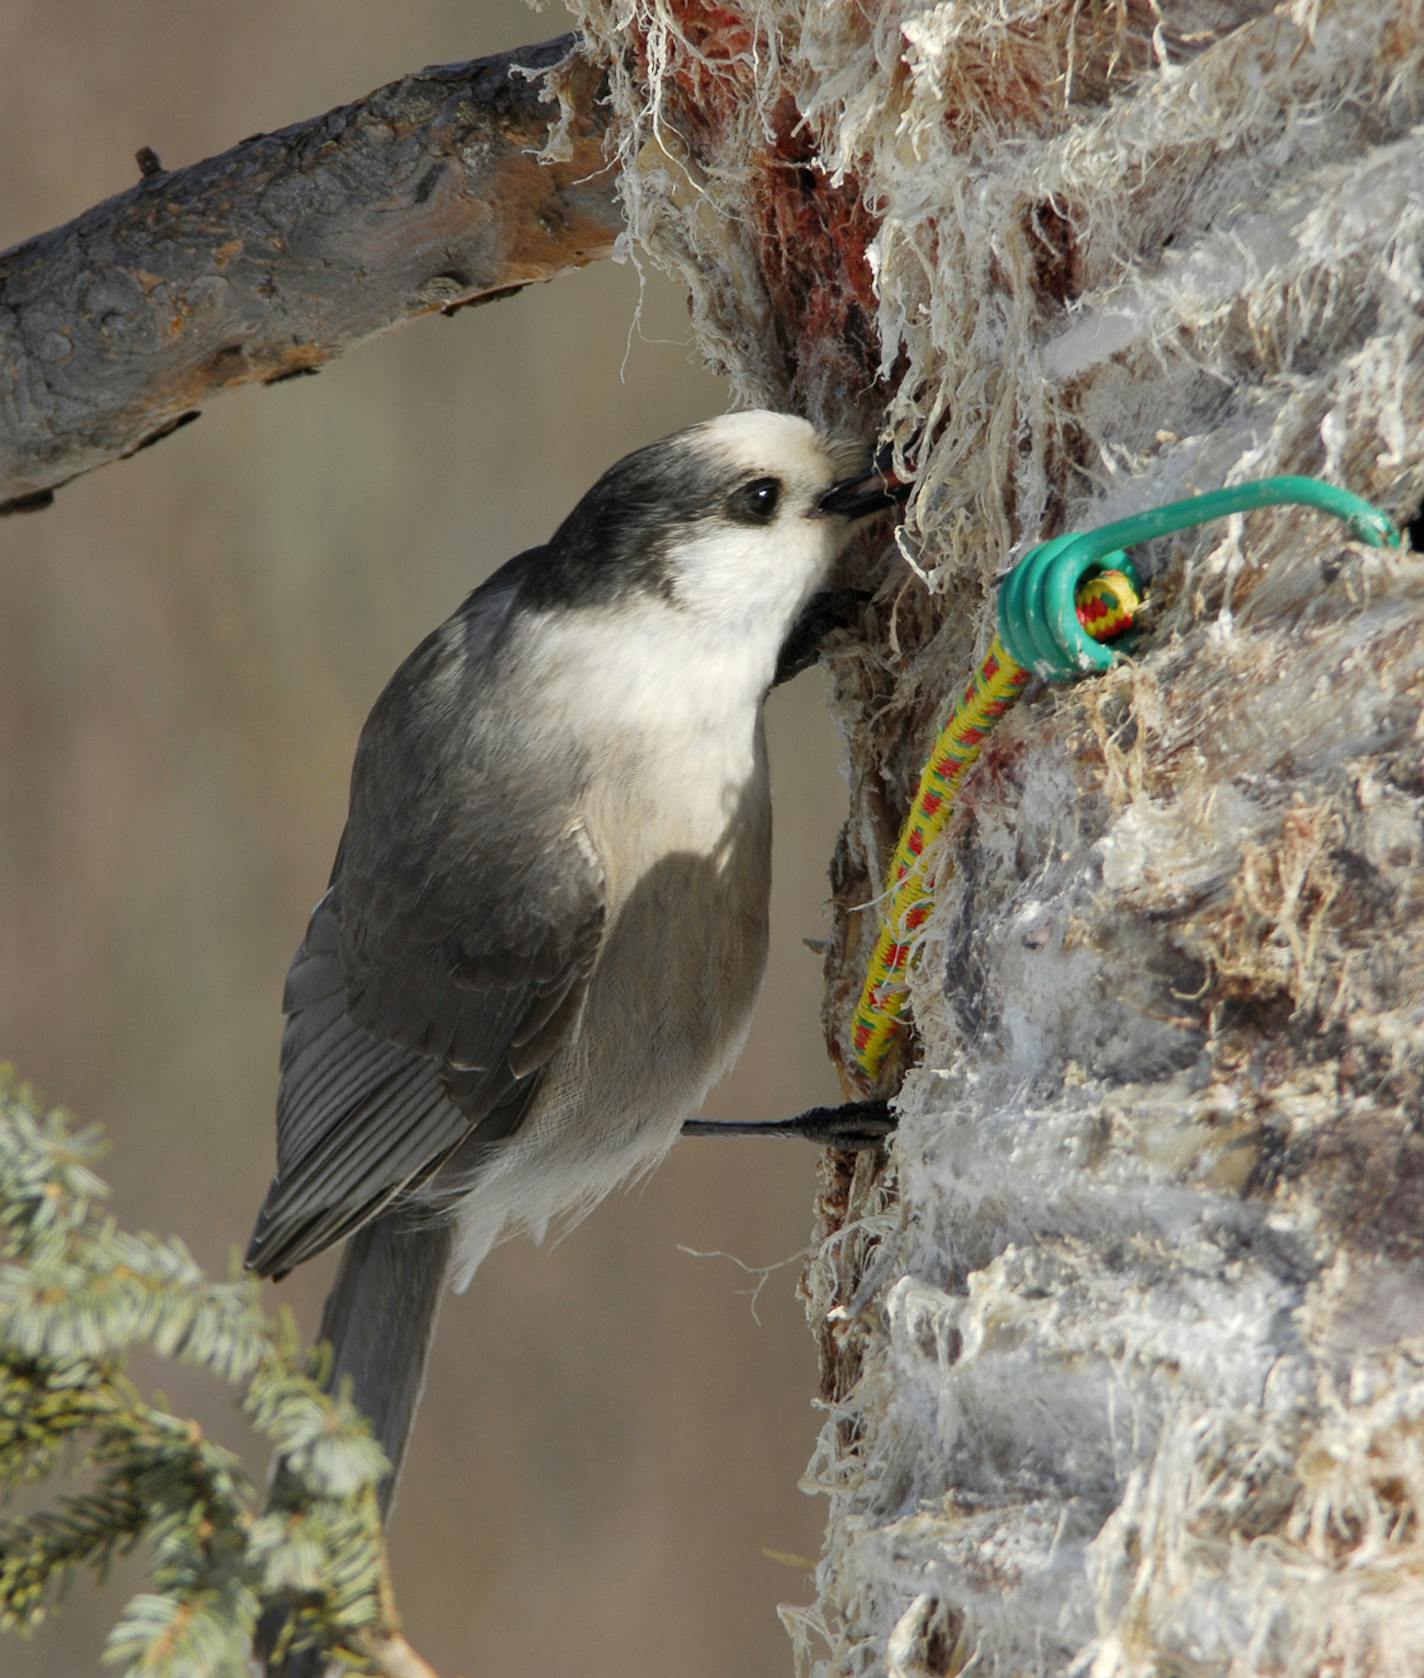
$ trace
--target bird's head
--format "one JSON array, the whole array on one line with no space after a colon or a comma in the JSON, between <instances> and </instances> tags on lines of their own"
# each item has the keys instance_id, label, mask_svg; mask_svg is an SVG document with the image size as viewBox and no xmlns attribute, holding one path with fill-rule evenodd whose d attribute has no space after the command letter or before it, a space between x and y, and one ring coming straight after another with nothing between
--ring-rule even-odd
<instances>
[{"instance_id":1,"label":"bird's head","mask_svg":"<svg viewBox=\"0 0 1424 1678\"><path fill-rule=\"evenodd\" d=\"M855 522L899 500L898 488L875 475L865 443L824 435L804 419L757 409L708 421L637 450L608 469L567 518L548 545L536 587L549 605L658 601L712 632L784 634L814 590L824 583Z\"/></svg>"}]
</instances>

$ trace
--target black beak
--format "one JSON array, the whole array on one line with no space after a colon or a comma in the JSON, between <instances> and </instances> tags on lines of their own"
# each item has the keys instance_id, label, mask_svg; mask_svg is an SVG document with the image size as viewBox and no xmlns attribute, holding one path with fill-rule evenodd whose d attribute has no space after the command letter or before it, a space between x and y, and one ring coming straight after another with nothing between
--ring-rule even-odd
<instances>
[{"instance_id":1,"label":"black beak","mask_svg":"<svg viewBox=\"0 0 1424 1678\"><path fill-rule=\"evenodd\" d=\"M913 486L911 481L903 479L889 467L876 466L866 473L838 482L822 496L816 510L822 514L858 519L903 503L908 497Z\"/></svg>"}]
</instances>

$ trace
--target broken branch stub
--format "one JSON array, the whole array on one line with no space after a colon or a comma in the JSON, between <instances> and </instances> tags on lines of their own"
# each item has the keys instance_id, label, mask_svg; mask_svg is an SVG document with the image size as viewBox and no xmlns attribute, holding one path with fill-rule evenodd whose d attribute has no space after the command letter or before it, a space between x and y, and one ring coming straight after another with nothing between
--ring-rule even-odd
<instances>
[{"instance_id":1,"label":"broken branch stub","mask_svg":"<svg viewBox=\"0 0 1424 1678\"><path fill-rule=\"evenodd\" d=\"M137 184L65 225L0 253L0 513L47 505L55 488L88 470L130 455L196 417L199 404L235 384L270 383L313 371L351 345L421 315L490 299L608 255L622 225L616 198L616 171L605 162L601 73L576 55L579 37L569 35L477 61L427 68L324 115L245 142L181 171L146 167Z\"/></svg>"}]
</instances>

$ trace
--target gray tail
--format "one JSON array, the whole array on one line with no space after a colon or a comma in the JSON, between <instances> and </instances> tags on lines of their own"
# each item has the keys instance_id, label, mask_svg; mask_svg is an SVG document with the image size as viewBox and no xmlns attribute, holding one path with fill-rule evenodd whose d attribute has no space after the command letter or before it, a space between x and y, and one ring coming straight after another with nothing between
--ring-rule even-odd
<instances>
[{"instance_id":1,"label":"gray tail","mask_svg":"<svg viewBox=\"0 0 1424 1678\"><path fill-rule=\"evenodd\" d=\"M360 1229L348 1242L337 1277L324 1305L320 1333L335 1351L329 1386L335 1391L348 1379L355 1404L367 1417L392 1469L379 1492L383 1517L388 1514L421 1393L440 1300L444 1292L453 1244L453 1225L447 1221L415 1223L408 1215L393 1211Z\"/></svg>"},{"instance_id":2,"label":"gray tail","mask_svg":"<svg viewBox=\"0 0 1424 1678\"><path fill-rule=\"evenodd\" d=\"M328 1387L335 1391L348 1381L354 1403L367 1417L392 1469L378 1492L383 1520L388 1516L424 1379L437 1313L449 1269L454 1235L452 1223L411 1222L409 1215L393 1211L364 1226L348 1241L336 1279L323 1308L320 1336L332 1345L334 1354ZM319 1678L324 1665L321 1655L308 1651L267 1666L271 1678ZM256 1646L264 1659L274 1646L287 1616L276 1610L263 1617Z\"/></svg>"}]
</instances>

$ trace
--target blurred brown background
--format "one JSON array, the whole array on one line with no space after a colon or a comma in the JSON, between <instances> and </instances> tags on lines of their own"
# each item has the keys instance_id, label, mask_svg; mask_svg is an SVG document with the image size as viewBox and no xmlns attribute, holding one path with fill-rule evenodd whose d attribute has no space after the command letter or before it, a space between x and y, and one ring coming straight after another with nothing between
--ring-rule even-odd
<instances>
[{"instance_id":1,"label":"blurred brown background","mask_svg":"<svg viewBox=\"0 0 1424 1678\"><path fill-rule=\"evenodd\" d=\"M115 1213L126 1224L180 1234L213 1274L243 1245L269 1175L281 978L333 856L358 725L393 665L492 565L543 536L603 467L626 449L726 406L719 384L692 366L681 299L650 277L639 336L634 273L605 264L496 305L404 329L307 380L226 397L162 446L63 489L51 511L0 522L0 1048L45 1095L108 1127ZM559 1247L506 1246L447 1310L393 1533L397 1586L414 1643L444 1673L782 1675L791 1657L774 1605L808 1596L802 1570L763 1552L816 1553L822 1507L796 1490L815 1430L815 1364L790 1265L771 1275L752 1318L748 1278L727 1260L684 1256L680 1243L761 1265L791 1258L808 1236L816 1155L791 1143L690 1142L643 1188L608 1202ZM7 161L0 175L0 247L64 220L135 179L134 150L149 144L171 168L340 102L424 63L475 56L559 32L565 19L506 0L249 0L248 5L10 1L0 14L0 99ZM772 967L743 1065L708 1105L714 1116L773 1116L836 1097L816 1028L820 969L800 940L824 931L825 865L844 796L814 674L773 699L772 742L779 824ZM15 1676L95 1673L103 1634L140 1572L128 1563L98 1596L84 1586L33 1642L0 1642L0 1671ZM251 1452L227 1391L168 1370L160 1378L175 1406ZM330 1266L313 1266L280 1288L311 1331Z\"/></svg>"}]
</instances>

